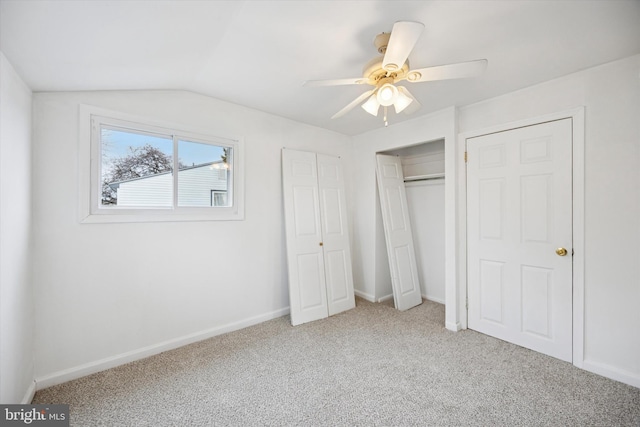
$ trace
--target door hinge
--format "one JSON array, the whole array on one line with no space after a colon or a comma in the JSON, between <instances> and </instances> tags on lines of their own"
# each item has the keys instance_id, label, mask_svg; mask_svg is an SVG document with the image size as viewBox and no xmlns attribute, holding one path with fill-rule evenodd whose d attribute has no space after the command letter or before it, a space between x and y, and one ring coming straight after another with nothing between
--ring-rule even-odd
<instances>
[{"instance_id":1,"label":"door hinge","mask_svg":"<svg viewBox=\"0 0 640 427\"><path fill-rule=\"evenodd\" d=\"M466 150L464 153L464 162L467 163L468 155Z\"/></svg>"}]
</instances>

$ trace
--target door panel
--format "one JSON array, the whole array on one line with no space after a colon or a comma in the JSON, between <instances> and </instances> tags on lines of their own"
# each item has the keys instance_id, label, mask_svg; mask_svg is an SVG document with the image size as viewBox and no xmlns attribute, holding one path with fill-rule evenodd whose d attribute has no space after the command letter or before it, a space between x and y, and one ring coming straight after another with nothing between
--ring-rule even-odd
<instances>
[{"instance_id":1,"label":"door panel","mask_svg":"<svg viewBox=\"0 0 640 427\"><path fill-rule=\"evenodd\" d=\"M467 141L468 160L467 167L468 314L470 328L567 361L572 361L572 201L571 160L572 132L571 118L472 138ZM570 255L558 256L554 251L560 247L565 247Z\"/></svg>"},{"instance_id":2,"label":"door panel","mask_svg":"<svg viewBox=\"0 0 640 427\"><path fill-rule=\"evenodd\" d=\"M289 284L291 323L295 325L327 317L328 311L325 281L325 267L321 243L322 239L316 155L312 153L289 150L282 150L282 161L284 201L287 254L289 270Z\"/></svg>"},{"instance_id":3,"label":"door panel","mask_svg":"<svg viewBox=\"0 0 640 427\"><path fill-rule=\"evenodd\" d=\"M500 262L484 260L480 260L480 274L479 281L480 303L480 319L503 325L504 296L504 263Z\"/></svg>"},{"instance_id":4,"label":"door panel","mask_svg":"<svg viewBox=\"0 0 640 427\"><path fill-rule=\"evenodd\" d=\"M523 296L522 300L523 304L522 309L522 321L523 331L546 338L550 338L550 332L551 328L550 321L551 298L552 280L552 270L547 268L534 267L530 266L522 266L522 279L521 283Z\"/></svg>"},{"instance_id":5,"label":"door panel","mask_svg":"<svg viewBox=\"0 0 640 427\"><path fill-rule=\"evenodd\" d=\"M346 279L348 276L346 270L347 263L345 259L345 251L341 250L333 251L325 251L326 273L328 290L328 294L332 303L338 302L347 298L349 294L348 293L349 284Z\"/></svg>"},{"instance_id":6,"label":"door panel","mask_svg":"<svg viewBox=\"0 0 640 427\"><path fill-rule=\"evenodd\" d=\"M386 188L386 199L388 203L388 210L390 221L391 231L406 231L407 227L406 221L408 217L408 215L404 208L404 204L402 202L402 192L400 187L394 188Z\"/></svg>"},{"instance_id":7,"label":"door panel","mask_svg":"<svg viewBox=\"0 0 640 427\"><path fill-rule=\"evenodd\" d=\"M553 222L552 199L552 177L549 173L548 174L532 175L521 178L521 191L522 208L521 206L522 241L530 243L536 242L543 243L549 243L554 239L550 234L553 228L549 226Z\"/></svg>"},{"instance_id":8,"label":"door panel","mask_svg":"<svg viewBox=\"0 0 640 427\"><path fill-rule=\"evenodd\" d=\"M389 259L395 307L400 310L406 310L422 303L422 297L418 277L416 259L403 176L401 163L399 157L384 155L377 155L377 175L387 251Z\"/></svg>"},{"instance_id":9,"label":"door panel","mask_svg":"<svg viewBox=\"0 0 640 427\"><path fill-rule=\"evenodd\" d=\"M342 209L342 204L340 198L341 194L339 190L331 188L321 189L322 193L323 211L340 213ZM343 219L342 215L336 214L324 215L324 226L323 231L325 235L343 235L344 231L343 224Z\"/></svg>"},{"instance_id":10,"label":"door panel","mask_svg":"<svg viewBox=\"0 0 640 427\"><path fill-rule=\"evenodd\" d=\"M394 248L396 263L397 261L398 278L399 276L400 294L403 296L415 292L415 285L418 281L413 280L412 272L414 268L414 265L409 245L405 245L403 246L398 246Z\"/></svg>"},{"instance_id":11,"label":"door panel","mask_svg":"<svg viewBox=\"0 0 640 427\"><path fill-rule=\"evenodd\" d=\"M326 304L324 293L322 291L324 284L320 282L322 276L321 272L322 270L323 262L321 254L314 253L310 254L302 254L297 256L297 271L298 273L297 282L305 285L298 288L300 303L300 308L302 312L317 309L322 311L322 307Z\"/></svg>"},{"instance_id":12,"label":"door panel","mask_svg":"<svg viewBox=\"0 0 640 427\"><path fill-rule=\"evenodd\" d=\"M505 179L486 179L479 182L479 186L480 196L479 200L480 228L480 235L482 239L503 240L503 221L505 205L504 192L505 194Z\"/></svg>"},{"instance_id":13,"label":"door panel","mask_svg":"<svg viewBox=\"0 0 640 427\"><path fill-rule=\"evenodd\" d=\"M318 180L320 195L320 207L322 220L323 246L325 265L326 288L328 303L328 314L333 315L355 307L355 300L348 228L346 199L343 175L340 158L324 155L317 153Z\"/></svg>"},{"instance_id":14,"label":"door panel","mask_svg":"<svg viewBox=\"0 0 640 427\"><path fill-rule=\"evenodd\" d=\"M319 228L320 222L318 216L319 211L317 201L317 188L310 186L294 186L292 203L294 204L293 208L295 227L295 233L297 237L308 236L319 236L321 232Z\"/></svg>"}]
</instances>

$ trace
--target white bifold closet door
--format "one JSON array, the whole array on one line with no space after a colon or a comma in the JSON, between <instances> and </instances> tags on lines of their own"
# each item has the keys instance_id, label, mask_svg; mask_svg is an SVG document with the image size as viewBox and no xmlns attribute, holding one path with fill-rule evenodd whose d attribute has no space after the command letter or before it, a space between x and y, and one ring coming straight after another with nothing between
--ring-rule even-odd
<instances>
[{"instance_id":1,"label":"white bifold closet door","mask_svg":"<svg viewBox=\"0 0 640 427\"><path fill-rule=\"evenodd\" d=\"M327 317L355 307L345 191L343 174L339 158L315 153L286 149L282 149L283 186L291 319L292 324L296 325Z\"/></svg>"},{"instance_id":2,"label":"white bifold closet door","mask_svg":"<svg viewBox=\"0 0 640 427\"><path fill-rule=\"evenodd\" d=\"M414 245L401 160L396 156L377 154L377 177L386 244L390 267L395 308L399 310L406 310L422 303L421 289L419 282Z\"/></svg>"}]
</instances>

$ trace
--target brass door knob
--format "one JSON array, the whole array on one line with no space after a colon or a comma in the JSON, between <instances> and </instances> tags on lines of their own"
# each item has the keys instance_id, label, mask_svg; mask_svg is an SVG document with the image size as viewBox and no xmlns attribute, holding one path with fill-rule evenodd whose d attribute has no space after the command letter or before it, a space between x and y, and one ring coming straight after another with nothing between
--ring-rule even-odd
<instances>
[{"instance_id":1,"label":"brass door knob","mask_svg":"<svg viewBox=\"0 0 640 427\"><path fill-rule=\"evenodd\" d=\"M566 256L568 252L567 249L563 248L557 248L556 250L556 254L560 256Z\"/></svg>"},{"instance_id":2,"label":"brass door knob","mask_svg":"<svg viewBox=\"0 0 640 427\"><path fill-rule=\"evenodd\" d=\"M319 246L323 246L323 242L319 242Z\"/></svg>"}]
</instances>

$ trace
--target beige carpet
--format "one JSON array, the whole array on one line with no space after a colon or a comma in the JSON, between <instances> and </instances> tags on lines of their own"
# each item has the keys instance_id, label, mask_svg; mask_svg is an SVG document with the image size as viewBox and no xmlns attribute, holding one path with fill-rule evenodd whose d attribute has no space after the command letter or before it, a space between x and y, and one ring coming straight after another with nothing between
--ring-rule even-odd
<instances>
[{"instance_id":1,"label":"beige carpet","mask_svg":"<svg viewBox=\"0 0 640 427\"><path fill-rule=\"evenodd\" d=\"M406 312L400 312L385 304L374 304L358 299L356 309L326 319L295 327L284 317L236 332L217 337L38 392L33 403L69 403L72 426L468 426L640 426L640 390L576 368L566 363L472 331L450 332L444 328L444 307L431 301Z\"/></svg>"}]
</instances>

